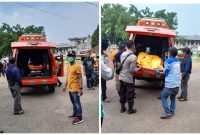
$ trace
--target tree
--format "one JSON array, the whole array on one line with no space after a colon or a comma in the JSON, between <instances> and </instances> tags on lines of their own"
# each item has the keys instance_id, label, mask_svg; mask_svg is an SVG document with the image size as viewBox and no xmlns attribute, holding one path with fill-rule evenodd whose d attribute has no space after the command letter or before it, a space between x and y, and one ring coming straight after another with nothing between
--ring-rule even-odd
<instances>
[{"instance_id":1,"label":"tree","mask_svg":"<svg viewBox=\"0 0 200 135\"><path fill-rule=\"evenodd\" d=\"M25 27L26 28L21 27L21 25L17 24L16 26L12 26L12 28L9 24L3 23L1 27L0 28L0 58L4 57L5 56L10 56L12 54L11 43L12 42L17 41L18 39L21 35L26 33L27 34L33 33L42 34L45 36L45 31L43 26L38 26L38 27L33 25Z\"/></svg>"},{"instance_id":2,"label":"tree","mask_svg":"<svg viewBox=\"0 0 200 135\"><path fill-rule=\"evenodd\" d=\"M91 40L92 47L94 47L98 45L99 45L99 24L96 29L92 35Z\"/></svg>"},{"instance_id":3,"label":"tree","mask_svg":"<svg viewBox=\"0 0 200 135\"><path fill-rule=\"evenodd\" d=\"M167 12L167 14L165 8L164 10L160 10L155 12L154 15L154 17L159 18L161 18L165 19L166 23L167 22L170 29L176 30L177 28L178 23L177 14L176 12Z\"/></svg>"},{"instance_id":4,"label":"tree","mask_svg":"<svg viewBox=\"0 0 200 135\"><path fill-rule=\"evenodd\" d=\"M151 11L150 8L146 7L145 9L137 10L139 9L135 6L131 4L130 7L125 7L119 4L104 4L102 7L102 17L101 21L102 26L101 31L102 38L106 38L110 40L112 44L113 43L117 43L116 44L120 41L128 40L128 35L125 31L126 26L129 25L136 25L139 19L146 17L152 17L161 18L165 19L168 24L170 29L172 29L176 30L177 28L178 23L177 22L177 13L173 12L166 12L166 10L161 10L154 12Z\"/></svg>"},{"instance_id":5,"label":"tree","mask_svg":"<svg viewBox=\"0 0 200 135\"><path fill-rule=\"evenodd\" d=\"M110 5L111 4L104 4L102 8L102 38L108 38L111 42L112 43L117 43L122 40L127 40L127 33L125 32L124 31L127 25L131 23L131 17L130 13L127 12L127 8L122 6L123 5L118 4L114 4Z\"/></svg>"}]
</instances>

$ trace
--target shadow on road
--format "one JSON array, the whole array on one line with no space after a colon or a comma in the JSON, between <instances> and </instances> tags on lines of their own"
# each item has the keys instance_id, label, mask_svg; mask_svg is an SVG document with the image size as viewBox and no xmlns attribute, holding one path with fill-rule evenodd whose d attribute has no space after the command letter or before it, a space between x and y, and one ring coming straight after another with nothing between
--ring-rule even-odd
<instances>
[{"instance_id":1,"label":"shadow on road","mask_svg":"<svg viewBox=\"0 0 200 135\"><path fill-rule=\"evenodd\" d=\"M135 88L140 89L150 90L159 91L162 89L162 85L160 81L153 81L149 82L147 81L137 80L135 84Z\"/></svg>"},{"instance_id":2,"label":"shadow on road","mask_svg":"<svg viewBox=\"0 0 200 135\"><path fill-rule=\"evenodd\" d=\"M23 88L22 93L21 92L22 96L46 96L52 94L54 94L49 92L47 87L37 87L31 88L25 87L27 88Z\"/></svg>"}]
</instances>

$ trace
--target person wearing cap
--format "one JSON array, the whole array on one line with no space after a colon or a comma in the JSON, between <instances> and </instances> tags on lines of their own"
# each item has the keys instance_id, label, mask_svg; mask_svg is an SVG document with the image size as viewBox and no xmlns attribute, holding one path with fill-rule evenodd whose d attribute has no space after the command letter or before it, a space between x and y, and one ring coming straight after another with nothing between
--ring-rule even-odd
<instances>
[{"instance_id":1,"label":"person wearing cap","mask_svg":"<svg viewBox=\"0 0 200 135\"><path fill-rule=\"evenodd\" d=\"M102 52L101 61L101 86L102 91L101 106L101 125L103 124L104 112L103 105L102 101L106 101L107 97L105 97L106 92L104 88L106 87L106 80L107 81L113 79L114 75L114 66L110 51L107 50L109 43L107 39L102 39L101 46L102 44L101 49L101 54ZM102 79L104 81L103 85L105 85L105 86L102 86Z\"/></svg>"},{"instance_id":2,"label":"person wearing cap","mask_svg":"<svg viewBox=\"0 0 200 135\"><path fill-rule=\"evenodd\" d=\"M120 57L122 53L126 51L126 43L124 42L120 42L118 52L115 54L114 63L116 70L119 65L120 63ZM116 85L116 89L118 92L119 95L120 87L119 74L116 73L115 76Z\"/></svg>"},{"instance_id":3,"label":"person wearing cap","mask_svg":"<svg viewBox=\"0 0 200 135\"><path fill-rule=\"evenodd\" d=\"M94 65L95 63L93 58L91 56L90 58L91 52L89 51L86 52L86 57L83 62L83 68L84 74L86 77L86 81L88 90L94 90L93 85L94 87Z\"/></svg>"},{"instance_id":4,"label":"person wearing cap","mask_svg":"<svg viewBox=\"0 0 200 135\"><path fill-rule=\"evenodd\" d=\"M190 48L186 47L186 49L185 47L183 51L184 53L184 59L182 64L181 65L181 75L182 79L181 80L181 89L182 91L180 96L178 97L179 101L187 101L188 89L188 83L190 76L192 68L192 63L191 52Z\"/></svg>"},{"instance_id":5,"label":"person wearing cap","mask_svg":"<svg viewBox=\"0 0 200 135\"><path fill-rule=\"evenodd\" d=\"M6 75L9 87L12 95L14 99L14 115L19 115L24 113L24 112L21 106L21 90L22 86L21 75L19 70L16 66L15 64L15 60L14 57L10 57L9 60L9 64L5 71L6 73Z\"/></svg>"},{"instance_id":6,"label":"person wearing cap","mask_svg":"<svg viewBox=\"0 0 200 135\"><path fill-rule=\"evenodd\" d=\"M83 94L82 88L83 84L82 79L82 74L81 65L80 65L75 62L76 54L74 50L72 50L68 52L67 59L69 63L69 65L67 67L67 74L66 83L63 89L63 93L64 92L67 90L68 90L71 102L73 106L73 111L72 115L69 116L69 118L74 118L72 122L73 125L75 125L83 122L82 112L82 108L80 98Z\"/></svg>"},{"instance_id":7,"label":"person wearing cap","mask_svg":"<svg viewBox=\"0 0 200 135\"><path fill-rule=\"evenodd\" d=\"M128 114L136 113L137 110L135 109L133 109L134 104L135 92L135 86L133 78L133 72L137 71L141 68L137 68L136 61L137 63L137 58L134 54L135 50L135 45L133 41L128 41L126 45L127 46L127 50L121 54L120 59L121 63L125 63L122 66L122 68L119 75L120 85L120 89L119 93L120 95L121 111L119 112L123 113L127 110L125 106L126 102L128 102Z\"/></svg>"}]
</instances>

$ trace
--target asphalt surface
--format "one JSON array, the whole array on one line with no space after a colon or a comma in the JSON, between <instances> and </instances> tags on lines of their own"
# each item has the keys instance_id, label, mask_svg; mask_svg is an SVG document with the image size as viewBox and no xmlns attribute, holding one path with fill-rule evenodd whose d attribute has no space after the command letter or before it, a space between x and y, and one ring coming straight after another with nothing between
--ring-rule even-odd
<instances>
[{"instance_id":1,"label":"asphalt surface","mask_svg":"<svg viewBox=\"0 0 200 135\"><path fill-rule=\"evenodd\" d=\"M72 105L70 101L68 93L62 93L62 87L56 87L55 94L48 93L46 88L41 88L35 89L27 88L23 89L22 94L23 92L22 101L22 106L26 114L15 116L17 115L13 115L13 100L10 92L5 78L0 78L0 131L2 130L6 133L99 133L99 104L98 100L99 94L98 85L94 90L90 90L90 91L86 89L85 76L84 79L84 87L83 91L84 93L81 99L82 106L83 110L83 116L84 122L80 124L76 125L72 125L72 120L67 117L72 114ZM63 82L65 82L65 77L59 79Z\"/></svg>"},{"instance_id":2,"label":"asphalt surface","mask_svg":"<svg viewBox=\"0 0 200 135\"><path fill-rule=\"evenodd\" d=\"M114 80L107 82L108 91L107 89L107 95L111 102L109 103L104 103L104 108L105 114L104 121L102 129L102 133L200 133L200 103L199 99L200 95L200 64L194 64L192 74L190 78L189 83L188 101L184 102L181 102L177 100L176 105L175 115L173 118L164 120L159 118L163 113L162 104L161 106L161 101L157 99L160 93L160 88L158 82L147 82L139 80L136 80L136 86L137 84L136 92L136 96L134 108L137 108L137 113L134 114L120 113L120 109L119 96L118 96L114 86L115 82ZM179 92L180 95L180 89Z\"/></svg>"}]
</instances>

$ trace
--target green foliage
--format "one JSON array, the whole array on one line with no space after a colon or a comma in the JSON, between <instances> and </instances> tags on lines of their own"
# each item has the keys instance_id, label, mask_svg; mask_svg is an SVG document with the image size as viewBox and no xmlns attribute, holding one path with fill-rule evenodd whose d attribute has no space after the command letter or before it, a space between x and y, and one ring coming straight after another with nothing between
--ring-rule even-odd
<instances>
[{"instance_id":1,"label":"green foliage","mask_svg":"<svg viewBox=\"0 0 200 135\"><path fill-rule=\"evenodd\" d=\"M102 38L108 38L111 42L112 43L119 43L119 41L129 40L128 39L128 35L125 31L126 26L129 25L136 25L139 19L146 17L152 17L161 18L165 19L168 24L170 29L172 29L176 30L177 28L178 23L177 22L177 13L173 12L166 12L166 10L161 10L154 12L151 11L150 8L146 7L145 9L140 9L142 10L137 9L137 7L131 4L129 7L124 7L123 5L117 4L104 4L102 7L102 20L101 18L102 26L102 30L101 32Z\"/></svg>"},{"instance_id":2,"label":"green foliage","mask_svg":"<svg viewBox=\"0 0 200 135\"><path fill-rule=\"evenodd\" d=\"M98 25L91 38L91 43L93 48L94 47L98 45L99 45L99 25Z\"/></svg>"},{"instance_id":3,"label":"green foliage","mask_svg":"<svg viewBox=\"0 0 200 135\"><path fill-rule=\"evenodd\" d=\"M154 15L154 17L158 18L162 18L166 20L165 21L168 23L169 28L175 30L177 29L178 22L177 17L177 13L175 12L167 12L167 14L165 8L164 10L160 10L155 12Z\"/></svg>"},{"instance_id":4,"label":"green foliage","mask_svg":"<svg viewBox=\"0 0 200 135\"><path fill-rule=\"evenodd\" d=\"M26 28L20 27L22 26L18 24L15 26L11 26L5 23L4 22L0 28L0 58L5 57L3 56L8 56L12 55L11 42L17 41L19 37L23 34L32 34L30 33L39 34L43 34L45 37L45 31L43 26L38 26L38 27L33 25L25 27Z\"/></svg>"}]
</instances>

